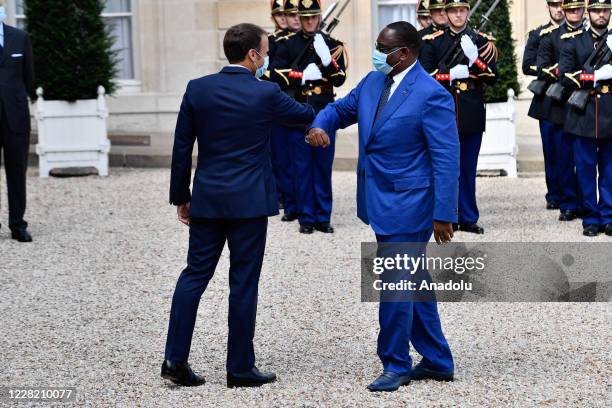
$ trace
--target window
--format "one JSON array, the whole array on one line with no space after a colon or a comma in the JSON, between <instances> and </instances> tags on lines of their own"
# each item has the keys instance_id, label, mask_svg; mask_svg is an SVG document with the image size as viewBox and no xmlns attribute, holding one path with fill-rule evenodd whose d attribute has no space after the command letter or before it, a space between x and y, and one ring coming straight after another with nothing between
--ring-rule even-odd
<instances>
[{"instance_id":1,"label":"window","mask_svg":"<svg viewBox=\"0 0 612 408\"><path fill-rule=\"evenodd\" d=\"M106 0L106 2L102 16L114 39L113 49L117 52L117 70L118 79L134 79L134 73L132 27L132 20L133 16L131 4L131 0Z\"/></svg>"},{"instance_id":2,"label":"window","mask_svg":"<svg viewBox=\"0 0 612 408\"><path fill-rule=\"evenodd\" d=\"M25 15L24 4L25 0L16 0L15 7L15 12L16 26L19 28L24 29L25 27Z\"/></svg>"},{"instance_id":3,"label":"window","mask_svg":"<svg viewBox=\"0 0 612 408\"><path fill-rule=\"evenodd\" d=\"M377 4L378 24L378 31L382 30L387 25L396 21L407 21L416 26L416 14L417 0L378 0Z\"/></svg>"},{"instance_id":4,"label":"window","mask_svg":"<svg viewBox=\"0 0 612 408\"><path fill-rule=\"evenodd\" d=\"M132 22L133 14L131 4L131 0L106 0L104 10L102 16L114 39L113 49L117 52L117 79L134 79L134 63L133 58L134 53L132 35ZM15 15L17 28L25 28L25 12L24 7L26 0L15 0Z\"/></svg>"}]
</instances>

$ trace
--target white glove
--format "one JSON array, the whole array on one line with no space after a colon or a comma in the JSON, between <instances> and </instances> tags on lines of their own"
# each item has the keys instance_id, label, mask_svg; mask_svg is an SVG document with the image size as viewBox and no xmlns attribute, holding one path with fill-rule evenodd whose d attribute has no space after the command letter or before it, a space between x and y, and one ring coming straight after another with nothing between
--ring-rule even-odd
<instances>
[{"instance_id":1,"label":"white glove","mask_svg":"<svg viewBox=\"0 0 612 408\"><path fill-rule=\"evenodd\" d=\"M322 74L318 67L315 63L311 63L304 69L302 79L302 85L304 85L306 81L311 81L318 80L322 79Z\"/></svg>"},{"instance_id":2,"label":"white glove","mask_svg":"<svg viewBox=\"0 0 612 408\"><path fill-rule=\"evenodd\" d=\"M314 37L314 48L317 54L320 58L323 66L328 67L332 59L331 55L330 50L321 34L317 33Z\"/></svg>"},{"instance_id":3,"label":"white glove","mask_svg":"<svg viewBox=\"0 0 612 408\"><path fill-rule=\"evenodd\" d=\"M457 79L464 79L469 77L469 70L467 65L458 65L452 68L451 68L449 73L451 82Z\"/></svg>"},{"instance_id":4,"label":"white glove","mask_svg":"<svg viewBox=\"0 0 612 408\"><path fill-rule=\"evenodd\" d=\"M465 55L469 60L469 66L472 66L478 57L479 55L478 49L477 47L469 36L464 34L461 39L461 46L463 51Z\"/></svg>"},{"instance_id":5,"label":"white glove","mask_svg":"<svg viewBox=\"0 0 612 408\"><path fill-rule=\"evenodd\" d=\"M612 64L608 64L595 71L594 76L594 82L596 83L599 81L612 79Z\"/></svg>"},{"instance_id":6,"label":"white glove","mask_svg":"<svg viewBox=\"0 0 612 408\"><path fill-rule=\"evenodd\" d=\"M612 52L612 36L610 35L608 35L606 39L606 42L608 47Z\"/></svg>"}]
</instances>

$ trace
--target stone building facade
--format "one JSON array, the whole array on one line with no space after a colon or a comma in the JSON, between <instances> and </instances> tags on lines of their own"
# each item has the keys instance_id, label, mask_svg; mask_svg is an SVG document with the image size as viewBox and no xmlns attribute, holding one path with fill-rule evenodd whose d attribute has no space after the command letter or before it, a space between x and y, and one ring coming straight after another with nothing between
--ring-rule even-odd
<instances>
[{"instance_id":1,"label":"stone building facade","mask_svg":"<svg viewBox=\"0 0 612 408\"><path fill-rule=\"evenodd\" d=\"M120 52L120 89L109 101L111 115L109 125L113 143L113 153L128 154L132 151L146 151L141 144L148 147L151 156L167 156L182 93L189 79L217 71L225 64L222 48L222 37L227 27L240 22L252 22L272 30L268 0L108 0L103 16L114 33L117 48ZM338 92L340 96L349 91L371 68L370 56L375 38L380 28L389 22L404 19L414 23L417 0L352 0L333 36L345 41L349 58L348 81ZM519 62L528 30L546 21L545 0L514 0L510 9ZM526 117L530 96L529 92L523 92L519 97L517 117L517 133L523 136L536 136L538 132L536 122ZM339 138L337 157L350 159L356 155L355 129L348 129ZM8 23L24 26L23 0L7 0ZM521 83L524 90L529 80L521 77ZM332 1L324 0L323 7L327 7Z\"/></svg>"}]
</instances>

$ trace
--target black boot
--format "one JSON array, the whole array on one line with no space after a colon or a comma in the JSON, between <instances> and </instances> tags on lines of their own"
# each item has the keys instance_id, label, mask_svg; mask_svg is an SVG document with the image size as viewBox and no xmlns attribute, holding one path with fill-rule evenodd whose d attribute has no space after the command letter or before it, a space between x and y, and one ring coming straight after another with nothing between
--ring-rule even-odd
<instances>
[{"instance_id":1,"label":"black boot","mask_svg":"<svg viewBox=\"0 0 612 408\"><path fill-rule=\"evenodd\" d=\"M579 217L578 216L577 212L574 210L565 210L560 212L559 221L572 221Z\"/></svg>"},{"instance_id":2,"label":"black boot","mask_svg":"<svg viewBox=\"0 0 612 408\"><path fill-rule=\"evenodd\" d=\"M320 232L327 233L334 233L334 228L328 223L316 223L314 226L315 229Z\"/></svg>"},{"instance_id":3,"label":"black boot","mask_svg":"<svg viewBox=\"0 0 612 408\"><path fill-rule=\"evenodd\" d=\"M281 221L286 222L291 222L296 220L297 218L298 220L298 215L296 214L289 214L287 213L282 216Z\"/></svg>"},{"instance_id":4,"label":"black boot","mask_svg":"<svg viewBox=\"0 0 612 408\"><path fill-rule=\"evenodd\" d=\"M583 229L583 235L589 237L594 237L598 236L600 230L598 225L586 225Z\"/></svg>"},{"instance_id":5,"label":"black boot","mask_svg":"<svg viewBox=\"0 0 612 408\"><path fill-rule=\"evenodd\" d=\"M300 225L300 227L299 232L303 234L311 234L314 232L314 228L312 225L306 224L302 224L304 225Z\"/></svg>"},{"instance_id":6,"label":"black boot","mask_svg":"<svg viewBox=\"0 0 612 408\"><path fill-rule=\"evenodd\" d=\"M558 202L554 201L548 201L546 205L546 209L549 210L557 210L560 208L560 204Z\"/></svg>"}]
</instances>

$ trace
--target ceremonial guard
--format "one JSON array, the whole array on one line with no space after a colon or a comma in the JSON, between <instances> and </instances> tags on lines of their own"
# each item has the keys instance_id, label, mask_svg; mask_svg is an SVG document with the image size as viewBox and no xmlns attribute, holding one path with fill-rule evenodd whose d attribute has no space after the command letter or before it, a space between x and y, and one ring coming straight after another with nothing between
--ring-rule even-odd
<instances>
[{"instance_id":1,"label":"ceremonial guard","mask_svg":"<svg viewBox=\"0 0 612 408\"><path fill-rule=\"evenodd\" d=\"M430 14L428 7L429 0L419 0L417 7L417 19L418 23L423 29L427 29L431 25L431 21Z\"/></svg>"},{"instance_id":2,"label":"ceremonial guard","mask_svg":"<svg viewBox=\"0 0 612 408\"><path fill-rule=\"evenodd\" d=\"M270 69L270 77L299 102L305 102L313 106L317 112L334 100L334 87L340 87L345 81L346 60L343 43L320 31L321 13L320 0L300 0L298 7L302 26L302 30L279 45ZM331 135L333 144L325 149L314 148L304 141L304 128L297 128L292 130L289 141L293 165L297 204L297 209L301 233L310 234L316 230L332 234L334 230L330 223L332 208L332 166L334 157L335 135Z\"/></svg>"},{"instance_id":3,"label":"ceremonial guard","mask_svg":"<svg viewBox=\"0 0 612 408\"><path fill-rule=\"evenodd\" d=\"M547 191L545 197L547 210L559 210L560 189L556 158L556 143L554 129L554 125L542 117L542 112L544 99L547 88L547 81L536 79L528 87L534 94L528 114L531 118L538 119L542 143ZM562 6L562 0L547 0L547 6L550 16L550 21L529 32L522 60L522 72L528 76L538 76L537 56L541 38L549 33L563 23L564 17Z\"/></svg>"},{"instance_id":4,"label":"ceremonial guard","mask_svg":"<svg viewBox=\"0 0 612 408\"><path fill-rule=\"evenodd\" d=\"M284 214L281 220L289 222L297 219L297 208L295 194L295 188L293 180L293 168L291 154L289 147L289 138L293 130L276 124L272 127L271 140L271 156L278 194L279 206L283 208ZM275 60L275 55L278 45L295 35L302 28L298 15L298 0L271 0L271 13L276 25L276 31L269 36L269 57L271 65ZM270 80L270 71L266 71L264 78ZM283 21L286 29L281 29Z\"/></svg>"},{"instance_id":5,"label":"ceremonial guard","mask_svg":"<svg viewBox=\"0 0 612 408\"><path fill-rule=\"evenodd\" d=\"M559 221L571 221L579 217L580 201L575 169L573 150L574 135L563 130L566 117L566 103L568 95L560 83L558 71L561 50L565 41L582 33L582 27L585 3L582 1L564 0L562 4L565 20L560 26L554 25L541 32L541 36L537 59L538 78L545 81L547 85L547 90L542 102L540 118L553 124L550 133L553 141L557 168L557 175L559 182L560 212Z\"/></svg>"},{"instance_id":6,"label":"ceremonial guard","mask_svg":"<svg viewBox=\"0 0 612 408\"><path fill-rule=\"evenodd\" d=\"M429 0L428 8L431 24L426 28L424 28L418 32L421 39L422 40L424 36L429 35L438 31L445 29L448 23L448 21L445 9L445 0ZM424 0L421 4L425 4Z\"/></svg>"},{"instance_id":7,"label":"ceremonial guard","mask_svg":"<svg viewBox=\"0 0 612 408\"><path fill-rule=\"evenodd\" d=\"M283 4L283 0L271 0L271 18L274 23L275 27L275 31L268 36L269 44L269 58L272 59L274 55L274 52L276 47L275 40L283 36L287 33L287 22L285 16Z\"/></svg>"},{"instance_id":8,"label":"ceremonial guard","mask_svg":"<svg viewBox=\"0 0 612 408\"><path fill-rule=\"evenodd\" d=\"M583 234L592 238L602 231L612 237L612 51L612 39L609 35L608 28L611 12L611 0L588 0L589 27L565 41L559 65L559 75L564 85L573 92L568 101L568 110L565 125L566 131L576 136L574 144L574 153L578 182L583 198Z\"/></svg>"},{"instance_id":9,"label":"ceremonial guard","mask_svg":"<svg viewBox=\"0 0 612 408\"><path fill-rule=\"evenodd\" d=\"M493 38L483 33L472 30L468 25L470 5L466 0L446 0L445 9L448 16L448 28L422 37L426 45L422 47L421 65L444 86L454 97L457 123L459 132L461 152L461 167L459 189L459 223L453 227L459 230L483 235L484 229L478 224L479 214L476 199L476 175L478 158L486 122L486 111L483 94L485 84L493 84L498 77L496 65L497 50L493 42Z\"/></svg>"},{"instance_id":10,"label":"ceremonial guard","mask_svg":"<svg viewBox=\"0 0 612 408\"><path fill-rule=\"evenodd\" d=\"M287 31L295 33L301 30L301 21L299 16L298 9L299 0L284 0L284 6L285 18L287 26Z\"/></svg>"}]
</instances>

